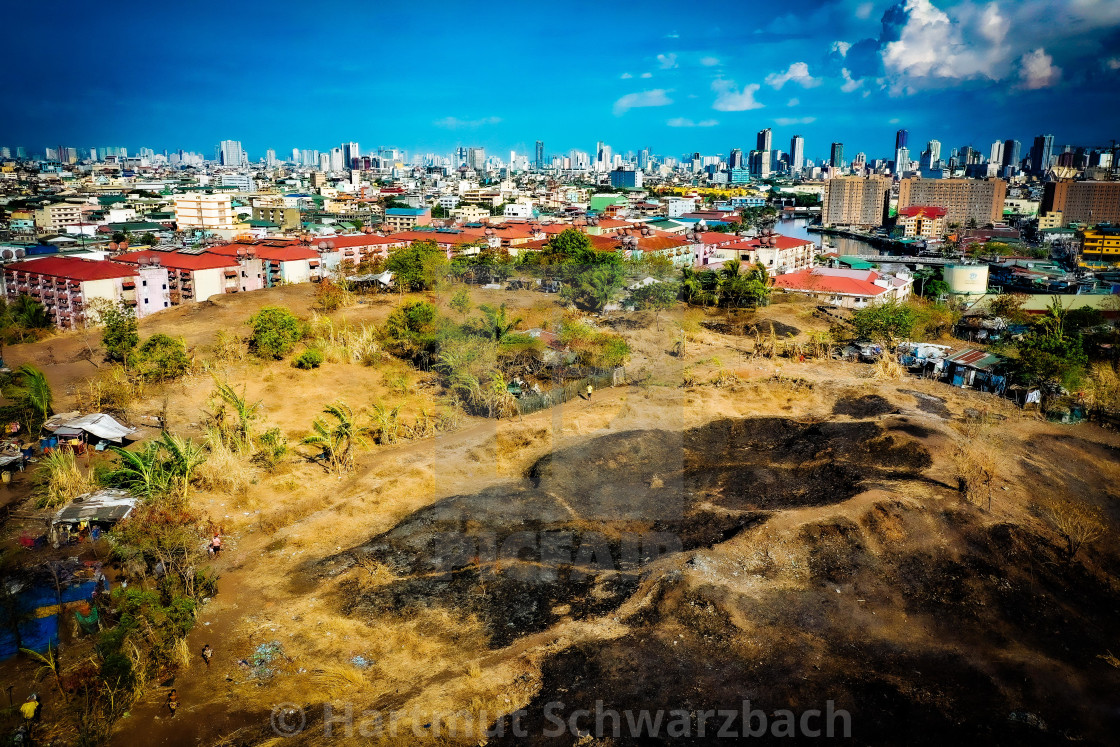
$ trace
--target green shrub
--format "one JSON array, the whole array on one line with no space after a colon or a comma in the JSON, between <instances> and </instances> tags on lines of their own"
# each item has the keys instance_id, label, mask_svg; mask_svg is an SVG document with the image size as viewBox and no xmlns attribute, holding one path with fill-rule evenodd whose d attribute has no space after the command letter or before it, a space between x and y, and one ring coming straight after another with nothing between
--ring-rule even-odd
<instances>
[{"instance_id":1,"label":"green shrub","mask_svg":"<svg viewBox=\"0 0 1120 747\"><path fill-rule=\"evenodd\" d=\"M130 355L130 365L144 381L170 381L180 378L186 374L190 367L190 363L184 342L161 333L151 336Z\"/></svg>"},{"instance_id":2,"label":"green shrub","mask_svg":"<svg viewBox=\"0 0 1120 747\"><path fill-rule=\"evenodd\" d=\"M278 360L291 352L297 342L306 335L306 324L298 318L287 308L270 306L262 308L247 321L253 330L249 340L249 350L260 358Z\"/></svg>"},{"instance_id":3,"label":"green shrub","mask_svg":"<svg viewBox=\"0 0 1120 747\"><path fill-rule=\"evenodd\" d=\"M306 370L317 368L321 365L324 359L322 353L317 350L311 349L305 351L294 360L292 364L295 368Z\"/></svg>"}]
</instances>

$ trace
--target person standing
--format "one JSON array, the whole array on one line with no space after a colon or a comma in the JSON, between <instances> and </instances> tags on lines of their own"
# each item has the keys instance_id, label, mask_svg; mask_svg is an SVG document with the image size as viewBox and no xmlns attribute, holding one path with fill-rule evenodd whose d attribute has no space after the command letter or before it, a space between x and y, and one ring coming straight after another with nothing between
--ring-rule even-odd
<instances>
[{"instance_id":1,"label":"person standing","mask_svg":"<svg viewBox=\"0 0 1120 747\"><path fill-rule=\"evenodd\" d=\"M172 689L168 695L167 705L171 715L174 716L179 706L179 701L176 689Z\"/></svg>"},{"instance_id":2,"label":"person standing","mask_svg":"<svg viewBox=\"0 0 1120 747\"><path fill-rule=\"evenodd\" d=\"M590 401L592 397L593 390L593 386L589 383L586 388L587 398Z\"/></svg>"},{"instance_id":3,"label":"person standing","mask_svg":"<svg viewBox=\"0 0 1120 747\"><path fill-rule=\"evenodd\" d=\"M205 644L201 652L201 655L203 660L208 670L210 667L211 661L213 654L213 650L209 644Z\"/></svg>"}]
</instances>

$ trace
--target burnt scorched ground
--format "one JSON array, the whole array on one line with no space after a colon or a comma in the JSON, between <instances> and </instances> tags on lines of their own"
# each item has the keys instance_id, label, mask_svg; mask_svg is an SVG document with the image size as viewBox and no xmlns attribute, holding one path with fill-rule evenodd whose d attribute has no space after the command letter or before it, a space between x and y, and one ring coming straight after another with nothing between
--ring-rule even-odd
<instances>
[{"instance_id":1,"label":"burnt scorched ground","mask_svg":"<svg viewBox=\"0 0 1120 747\"><path fill-rule=\"evenodd\" d=\"M637 431L602 437L548 455L532 465L522 481L469 495L453 496L416 513L368 543L326 561L317 571L329 575L345 572L355 564L381 564L391 575L390 582L370 590L344 584L343 609L353 615L405 614L415 606L443 605L483 620L495 649L566 619L579 619L612 611L633 594L647 569L661 556L718 544L765 520L771 511L842 502L878 479L915 479L931 462L921 445L874 422L814 423L762 418L719 421L683 432Z\"/></svg>"},{"instance_id":2,"label":"burnt scorched ground","mask_svg":"<svg viewBox=\"0 0 1120 747\"><path fill-rule=\"evenodd\" d=\"M814 742L774 736L773 726L779 710L827 709L829 701L850 714L853 744L1052 744L1067 741L1109 745L1120 722L1115 699L1120 673L1098 658L1117 641L1120 591L1082 566L1064 564L1059 547L1013 524L981 525L971 508L946 513L883 502L857 521L834 520L804 528L801 538L810 557L810 581L803 590L778 589L744 596L722 585L690 583L679 575L663 577L650 605L629 620L631 632L618 640L574 646L545 661L541 691L525 709L519 725L531 736L518 742L509 717L495 725L499 744L571 744L568 718L583 708L592 716L576 715L576 728L613 739L610 744L710 744L726 720L715 711L742 712L744 700L767 717L771 729L759 735L760 720L753 721L754 742ZM624 713L644 710L665 714L658 733L633 731ZM913 541L912 532L940 526L952 542L933 548ZM622 714L618 737L608 716L602 734L595 727L596 706ZM740 715L729 727L741 737L744 723ZM675 734L667 730L674 711L679 712ZM845 722L834 721L838 735Z\"/></svg>"}]
</instances>

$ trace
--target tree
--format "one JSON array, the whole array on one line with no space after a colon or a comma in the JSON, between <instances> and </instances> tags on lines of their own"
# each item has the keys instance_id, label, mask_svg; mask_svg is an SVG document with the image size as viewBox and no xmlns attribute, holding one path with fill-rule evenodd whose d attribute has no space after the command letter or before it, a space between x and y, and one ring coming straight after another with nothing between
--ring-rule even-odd
<instances>
[{"instance_id":1,"label":"tree","mask_svg":"<svg viewBox=\"0 0 1120 747\"><path fill-rule=\"evenodd\" d=\"M302 443L313 446L321 450L320 457L327 459L330 469L340 476L353 467L353 448L363 442L352 410L341 401L324 407L323 413L333 418L333 422L323 418L316 418L312 425L312 433L303 439Z\"/></svg>"},{"instance_id":2,"label":"tree","mask_svg":"<svg viewBox=\"0 0 1120 747\"><path fill-rule=\"evenodd\" d=\"M437 282L446 276L449 265L445 251L432 241L414 241L407 246L390 249L386 268L393 273L394 281L401 290L421 291L433 288Z\"/></svg>"},{"instance_id":3,"label":"tree","mask_svg":"<svg viewBox=\"0 0 1120 747\"><path fill-rule=\"evenodd\" d=\"M451 307L457 311L460 315L464 315L470 310L471 306L470 295L466 288L460 287L453 295L450 301Z\"/></svg>"},{"instance_id":4,"label":"tree","mask_svg":"<svg viewBox=\"0 0 1120 747\"><path fill-rule=\"evenodd\" d=\"M146 381L164 382L181 378L190 369L190 360L187 353L184 341L158 332L145 340L131 356L129 365Z\"/></svg>"},{"instance_id":5,"label":"tree","mask_svg":"<svg viewBox=\"0 0 1120 747\"><path fill-rule=\"evenodd\" d=\"M207 455L205 448L189 439L183 438L164 431L159 442L160 446L166 457L165 468L179 484L181 491L181 497L185 499L193 478L196 469L206 461Z\"/></svg>"},{"instance_id":6,"label":"tree","mask_svg":"<svg viewBox=\"0 0 1120 747\"><path fill-rule=\"evenodd\" d=\"M380 331L384 345L393 354L403 358L412 358L426 352L432 352L435 348L437 311L434 305L426 301L412 301L404 304L391 314Z\"/></svg>"},{"instance_id":7,"label":"tree","mask_svg":"<svg viewBox=\"0 0 1120 747\"><path fill-rule=\"evenodd\" d=\"M37 415L44 421L53 413L53 393L49 383L43 371L29 364L24 364L18 369L25 400L30 407L34 409Z\"/></svg>"},{"instance_id":8,"label":"tree","mask_svg":"<svg viewBox=\"0 0 1120 747\"><path fill-rule=\"evenodd\" d=\"M654 312L656 326L660 331L660 325L659 321L660 313L673 307L677 302L680 291L679 284L670 282L658 282L640 286L632 291L630 299L635 309L644 311L648 310Z\"/></svg>"},{"instance_id":9,"label":"tree","mask_svg":"<svg viewBox=\"0 0 1120 747\"><path fill-rule=\"evenodd\" d=\"M625 278L621 268L617 263L598 266L568 276L564 287L561 292L562 297L570 301L578 307L590 311L600 311L623 285Z\"/></svg>"},{"instance_id":10,"label":"tree","mask_svg":"<svg viewBox=\"0 0 1120 747\"><path fill-rule=\"evenodd\" d=\"M893 299L888 302L877 304L853 312L851 322L859 338L881 342L892 350L897 341L910 337L917 319L917 315L913 307Z\"/></svg>"},{"instance_id":11,"label":"tree","mask_svg":"<svg viewBox=\"0 0 1120 747\"><path fill-rule=\"evenodd\" d=\"M480 305L479 309L483 314L483 319L480 320L482 329L486 336L499 344L522 320L520 317L511 320L507 315L506 304L504 303L498 308L488 304Z\"/></svg>"},{"instance_id":12,"label":"tree","mask_svg":"<svg viewBox=\"0 0 1120 747\"><path fill-rule=\"evenodd\" d=\"M236 451L241 452L251 448L254 440L253 423L259 418L262 405L261 401L251 402L247 400L245 387L239 395L230 384L215 379L215 390L212 395L217 404L215 410L209 414L223 443L228 447ZM227 407L232 410L234 422L230 424L226 420Z\"/></svg>"},{"instance_id":13,"label":"tree","mask_svg":"<svg viewBox=\"0 0 1120 747\"><path fill-rule=\"evenodd\" d=\"M249 338L249 350L260 358L278 360L291 352L297 342L305 336L307 326L286 307L268 306L262 308L248 320L247 324L251 326L253 330Z\"/></svg>"},{"instance_id":14,"label":"tree","mask_svg":"<svg viewBox=\"0 0 1120 747\"><path fill-rule=\"evenodd\" d=\"M448 210L441 205L437 203L431 209L431 218L436 219L447 218L449 214Z\"/></svg>"},{"instance_id":15,"label":"tree","mask_svg":"<svg viewBox=\"0 0 1120 747\"><path fill-rule=\"evenodd\" d=\"M131 355L139 343L138 323L134 309L122 301L115 303L105 300L100 302L96 301L90 304L103 329L102 336L102 343L107 361L128 364Z\"/></svg>"},{"instance_id":16,"label":"tree","mask_svg":"<svg viewBox=\"0 0 1120 747\"><path fill-rule=\"evenodd\" d=\"M994 316L1006 319L1010 324L1024 324L1029 317L1022 308L1029 298L1027 294L1015 293L1007 293L996 296L988 302L988 311Z\"/></svg>"},{"instance_id":17,"label":"tree","mask_svg":"<svg viewBox=\"0 0 1120 747\"><path fill-rule=\"evenodd\" d=\"M156 236L152 232L148 232L142 235L141 243L148 246L154 246L158 240Z\"/></svg>"},{"instance_id":18,"label":"tree","mask_svg":"<svg viewBox=\"0 0 1120 747\"><path fill-rule=\"evenodd\" d=\"M1106 525L1102 513L1099 508L1077 501L1062 499L1054 499L1044 503L1041 507L1041 516L1051 528L1055 530L1066 543L1066 561L1071 563L1082 547L1093 542L1103 536L1106 530Z\"/></svg>"},{"instance_id":19,"label":"tree","mask_svg":"<svg viewBox=\"0 0 1120 747\"><path fill-rule=\"evenodd\" d=\"M1038 385L1050 382L1073 388L1079 383L1087 363L1087 357L1083 349L1080 337L1073 337L1052 333L1031 332L1023 336L1018 345L1018 360L1015 369L1016 376L1023 384Z\"/></svg>"}]
</instances>

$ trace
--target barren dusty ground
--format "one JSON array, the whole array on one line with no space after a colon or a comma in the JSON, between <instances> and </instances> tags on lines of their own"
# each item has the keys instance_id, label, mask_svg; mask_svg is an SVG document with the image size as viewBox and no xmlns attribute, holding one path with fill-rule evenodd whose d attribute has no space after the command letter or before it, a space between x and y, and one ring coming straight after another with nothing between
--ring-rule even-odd
<instances>
[{"instance_id":1,"label":"barren dusty ground","mask_svg":"<svg viewBox=\"0 0 1120 747\"><path fill-rule=\"evenodd\" d=\"M512 421L465 420L458 432L363 453L356 472L340 482L297 460L237 496L200 493L196 500L225 525L229 542L218 589L187 641L194 652L209 642L218 653L209 672L197 661L174 681L184 705L172 721L161 708L167 691L157 687L120 723L115 744L264 744L275 738L268 713L279 702L305 707L308 727L293 742L331 745L321 726L324 702L403 714L399 737L373 740L409 744L439 725L439 716L465 712L483 725L504 724L522 706L532 738L492 737L493 742L541 742L544 704L563 700L566 712L602 700L611 708L679 708L693 714L753 700L765 709L822 707L826 699L851 712L856 742L886 744L980 737L995 743L1047 743L1070 737L1100 744L1118 725L1119 672L1097 656L1120 649L1115 544L1118 437L1093 426L1057 426L1037 421L1002 400L921 380L876 381L862 364L752 360L750 339L705 330L694 310L617 326L635 349L629 372L642 382ZM341 396L355 405L400 395L383 371L338 363L307 373L279 364L227 365L222 375L266 402L266 420L298 438L324 403ZM224 299L215 309L180 310L145 321L141 331L180 334L203 355L217 323L235 331L258 306L279 301L306 310L308 290L294 287ZM1034 516L1032 504L1050 494L1072 495L1106 510L1112 533L1071 566L1059 561L1055 536ZM1001 454L990 510L960 501L950 455L967 412L986 421L972 430ZM94 365L73 360L84 344L76 334L8 351L9 361L37 361L63 392ZM191 433L211 386L200 376L166 391L171 426ZM280 642L285 656L265 680L236 663L270 640ZM516 306L532 325L560 314L535 293L489 293ZM800 304L778 304L757 315L802 330L823 326ZM626 543L655 533L679 540L665 555ZM339 313L366 322L385 318L395 300ZM669 356L676 321L693 330L683 360ZM407 394L437 404L440 392L413 373ZM540 557L543 542L558 538L569 563ZM706 383L721 373L740 377L724 387ZM162 407L161 391L145 407Z\"/></svg>"}]
</instances>

